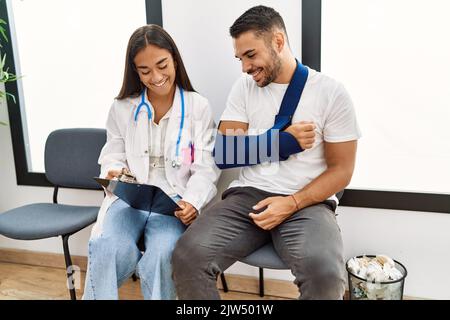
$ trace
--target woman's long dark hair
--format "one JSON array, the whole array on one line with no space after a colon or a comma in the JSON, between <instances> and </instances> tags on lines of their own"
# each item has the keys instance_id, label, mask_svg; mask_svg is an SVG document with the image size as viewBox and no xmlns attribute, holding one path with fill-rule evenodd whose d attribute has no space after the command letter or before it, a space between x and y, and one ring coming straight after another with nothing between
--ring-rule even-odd
<instances>
[{"instance_id":1,"label":"woman's long dark hair","mask_svg":"<svg viewBox=\"0 0 450 320\"><path fill-rule=\"evenodd\" d=\"M177 47L175 43L171 37L164 29L157 25L150 24L139 28L132 35L129 41L126 56L125 70L122 87L119 94L115 99L124 99L128 97L135 97L139 95L145 87L143 83L141 82L134 63L134 60L139 51L145 48L149 44L168 50L172 56L176 66L176 76L175 83L187 91L195 91L191 84L184 65Z\"/></svg>"}]
</instances>

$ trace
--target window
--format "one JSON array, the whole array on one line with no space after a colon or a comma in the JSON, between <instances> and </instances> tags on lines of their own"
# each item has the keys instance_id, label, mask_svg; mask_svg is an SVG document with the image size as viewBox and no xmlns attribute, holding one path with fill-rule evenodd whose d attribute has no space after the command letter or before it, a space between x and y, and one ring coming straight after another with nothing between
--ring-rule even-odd
<instances>
[{"instance_id":1,"label":"window","mask_svg":"<svg viewBox=\"0 0 450 320\"><path fill-rule=\"evenodd\" d=\"M428 211L450 212L450 143L450 128L447 123L450 118L450 92L448 88L450 81L450 44L447 40L450 23L446 16L450 9L450 2L443 0L417 1L403 0L390 1L386 0L342 0L338 1L324 0L322 6L321 68L323 72L342 82L350 93L354 102L363 136L358 145L357 164L350 188L360 191L355 196L377 190L384 191L385 201L379 205L389 206L397 202L400 208L417 210L417 205Z\"/></svg>"},{"instance_id":2,"label":"window","mask_svg":"<svg viewBox=\"0 0 450 320\"><path fill-rule=\"evenodd\" d=\"M121 86L125 61L125 53L129 37L135 29L145 24L148 16L155 16L158 6L153 5L152 13L148 10L154 1L135 0L129 1L113 0L100 0L96 1L82 0L76 1L62 0L21 1L1 0L0 17L9 22L9 46L5 50L12 63L10 70L23 76L22 80L6 85L6 90L17 97L17 105L13 105L12 101L8 101L18 184L48 185L44 175L44 148L47 135L54 129L76 127L104 127L108 111ZM99 14L106 10L108 14Z\"/></svg>"}]
</instances>

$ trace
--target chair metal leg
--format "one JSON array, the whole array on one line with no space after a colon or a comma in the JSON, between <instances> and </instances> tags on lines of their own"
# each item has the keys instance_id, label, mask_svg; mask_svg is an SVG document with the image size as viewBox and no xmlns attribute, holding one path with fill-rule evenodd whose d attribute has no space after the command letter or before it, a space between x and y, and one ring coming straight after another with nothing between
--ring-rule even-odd
<instances>
[{"instance_id":1,"label":"chair metal leg","mask_svg":"<svg viewBox=\"0 0 450 320\"><path fill-rule=\"evenodd\" d=\"M259 268L259 291L260 297L264 297L264 281L263 268Z\"/></svg>"},{"instance_id":2,"label":"chair metal leg","mask_svg":"<svg viewBox=\"0 0 450 320\"><path fill-rule=\"evenodd\" d=\"M64 235L62 236L63 244L63 248L65 259L66 267L66 271L69 283L70 285L71 283L71 288L69 288L70 296L71 300L76 300L76 296L75 285L73 276L75 271L73 267L68 244L69 236L70 235Z\"/></svg>"},{"instance_id":3,"label":"chair metal leg","mask_svg":"<svg viewBox=\"0 0 450 320\"><path fill-rule=\"evenodd\" d=\"M225 293L228 292L228 288L224 273L221 273L220 276L223 288L223 290Z\"/></svg>"}]
</instances>

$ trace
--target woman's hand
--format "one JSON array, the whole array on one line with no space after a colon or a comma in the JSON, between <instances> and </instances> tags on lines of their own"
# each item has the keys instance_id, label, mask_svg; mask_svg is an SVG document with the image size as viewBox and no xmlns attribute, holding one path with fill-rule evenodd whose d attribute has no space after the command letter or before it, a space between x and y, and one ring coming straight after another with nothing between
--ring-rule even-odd
<instances>
[{"instance_id":1,"label":"woman's hand","mask_svg":"<svg viewBox=\"0 0 450 320\"><path fill-rule=\"evenodd\" d=\"M107 174L106 179L110 180L114 178L119 178L121 175L126 174L131 175L131 173L127 168L124 168L120 169L112 169L108 171L108 176Z\"/></svg>"},{"instance_id":2,"label":"woman's hand","mask_svg":"<svg viewBox=\"0 0 450 320\"><path fill-rule=\"evenodd\" d=\"M113 169L109 170L107 175L106 178L106 179L111 180L115 178L120 179L120 175L121 177L124 173L128 173L130 172L127 168L123 168L121 169ZM112 193L106 189L108 188L103 187L104 190L106 194L107 195L111 197L113 196L113 193Z\"/></svg>"},{"instance_id":3,"label":"woman's hand","mask_svg":"<svg viewBox=\"0 0 450 320\"><path fill-rule=\"evenodd\" d=\"M196 208L192 205L185 201L181 200L177 202L178 206L182 208L182 210L176 210L175 212L175 216L181 220L185 225L189 225L197 218L198 212Z\"/></svg>"},{"instance_id":4,"label":"woman's hand","mask_svg":"<svg viewBox=\"0 0 450 320\"><path fill-rule=\"evenodd\" d=\"M107 175L106 178L106 179L110 180L114 178L118 178L122 173L122 170L120 169L111 169L113 170L109 170Z\"/></svg>"}]
</instances>

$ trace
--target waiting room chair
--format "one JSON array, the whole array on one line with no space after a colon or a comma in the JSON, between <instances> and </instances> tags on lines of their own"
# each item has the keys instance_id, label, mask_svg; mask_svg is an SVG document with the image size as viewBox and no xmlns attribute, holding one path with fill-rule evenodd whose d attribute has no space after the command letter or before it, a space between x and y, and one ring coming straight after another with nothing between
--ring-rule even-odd
<instances>
[{"instance_id":1,"label":"waiting room chair","mask_svg":"<svg viewBox=\"0 0 450 320\"><path fill-rule=\"evenodd\" d=\"M246 264L260 268L259 269L259 295L264 298L264 268L273 269L284 270L289 268L281 259L275 250L271 241L249 255L238 261ZM223 292L228 292L228 287L224 273L220 273L221 280L223 287ZM344 189L336 195L339 200L341 199L344 192Z\"/></svg>"},{"instance_id":2,"label":"waiting room chair","mask_svg":"<svg viewBox=\"0 0 450 320\"><path fill-rule=\"evenodd\" d=\"M51 133L47 139L45 147L45 173L47 178L54 186L53 203L39 203L27 205L10 210L0 215L0 234L10 238L22 240L33 240L61 236L62 238L70 296L72 300L76 300L76 295L73 278L74 272L70 255L68 241L70 236L95 222L100 207L92 206L68 205L58 204L57 199L59 187L96 190L102 189L92 177L99 175L100 167L97 162L100 152L106 141L106 129L61 129Z\"/></svg>"}]
</instances>

